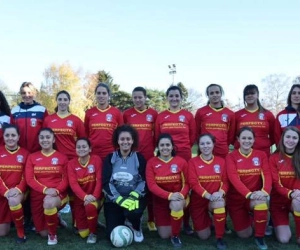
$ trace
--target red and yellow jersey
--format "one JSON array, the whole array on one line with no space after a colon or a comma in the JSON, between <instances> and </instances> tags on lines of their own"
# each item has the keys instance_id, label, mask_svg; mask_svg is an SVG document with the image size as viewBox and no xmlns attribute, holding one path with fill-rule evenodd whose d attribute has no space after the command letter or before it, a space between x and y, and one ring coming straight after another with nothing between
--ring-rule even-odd
<instances>
[{"instance_id":1,"label":"red and yellow jersey","mask_svg":"<svg viewBox=\"0 0 300 250\"><path fill-rule=\"evenodd\" d=\"M188 162L188 182L191 189L199 195L203 197L207 192L210 194L220 191L224 192L225 195L228 190L228 185L229 185L226 172L225 161L222 157L215 156L209 161L205 161L201 156L197 156L193 158Z\"/></svg>"},{"instance_id":2,"label":"red and yellow jersey","mask_svg":"<svg viewBox=\"0 0 300 250\"><path fill-rule=\"evenodd\" d=\"M227 155L226 160L226 165L228 178L232 186L229 189L228 194L241 195L247 198L252 192L260 190L270 194L272 183L271 173L269 167L267 155L262 151L253 149L250 154L246 155L242 154L239 150L236 149Z\"/></svg>"},{"instance_id":3,"label":"red and yellow jersey","mask_svg":"<svg viewBox=\"0 0 300 250\"><path fill-rule=\"evenodd\" d=\"M24 171L26 162L29 152L24 149L19 147L16 151L10 152L12 151L7 150L5 146L1 146L0 149L0 196L4 196L9 189L14 188L18 188L23 194L26 190L26 182L24 176Z\"/></svg>"},{"instance_id":4,"label":"red and yellow jersey","mask_svg":"<svg viewBox=\"0 0 300 250\"><path fill-rule=\"evenodd\" d=\"M186 161L182 158L178 156L174 156L168 161L164 161L158 157L154 157L150 159L147 163L146 170L146 178L148 187L151 192L155 195L159 197L164 199L168 199L171 194L175 192L180 192L185 198L189 190L189 186L187 183L187 168L188 166Z\"/></svg>"},{"instance_id":5,"label":"red and yellow jersey","mask_svg":"<svg viewBox=\"0 0 300 250\"><path fill-rule=\"evenodd\" d=\"M235 116L234 112L229 109L225 107L224 108L216 109L210 106L211 105L207 105L197 110L195 117L196 124L197 128L197 139L202 134L206 133L210 133L216 137L216 143L214 149L214 155L219 156L225 158L229 151L229 145L233 144L235 137Z\"/></svg>"},{"instance_id":6,"label":"red and yellow jersey","mask_svg":"<svg viewBox=\"0 0 300 250\"><path fill-rule=\"evenodd\" d=\"M84 165L80 164L79 159L72 159L68 164L68 175L69 183L71 188L74 193L79 199L84 200L86 195L92 195L99 200L101 198L102 182L102 161L99 156L91 155L88 162Z\"/></svg>"},{"instance_id":7,"label":"red and yellow jersey","mask_svg":"<svg viewBox=\"0 0 300 250\"><path fill-rule=\"evenodd\" d=\"M48 155L44 154L40 151L38 151L29 155L26 165L25 170L25 177L28 184L32 189L40 193L44 193L45 188L54 188L60 193L65 192L68 186L67 171L68 158L60 152L56 151Z\"/></svg>"},{"instance_id":8,"label":"red and yellow jersey","mask_svg":"<svg viewBox=\"0 0 300 250\"><path fill-rule=\"evenodd\" d=\"M269 111L260 112L258 108L254 111L251 111L244 108L240 110L235 113L236 129L236 134L242 127L247 126L252 128L255 134L255 141L253 147L255 149L261 150L265 152L270 157L270 147L275 143L274 132L275 116ZM237 139L234 144L235 148L239 148L239 144Z\"/></svg>"},{"instance_id":9,"label":"red and yellow jersey","mask_svg":"<svg viewBox=\"0 0 300 250\"><path fill-rule=\"evenodd\" d=\"M112 144L112 136L115 129L119 126L123 124L123 119L122 114L116 107L109 106L107 109L103 110L94 107L86 111L84 122L86 133L91 143L92 147L92 153L100 156L102 160L110 153L115 150Z\"/></svg>"},{"instance_id":10,"label":"red and yellow jersey","mask_svg":"<svg viewBox=\"0 0 300 250\"><path fill-rule=\"evenodd\" d=\"M273 187L271 195L272 195L272 199L281 200L280 195L284 196L289 199L289 194L295 189L299 189L300 191L300 180L296 177L294 169L292 165L292 156L288 155L281 156L279 152L275 152L277 153L272 154L269 159L269 164L271 169L273 181Z\"/></svg>"},{"instance_id":11,"label":"red and yellow jersey","mask_svg":"<svg viewBox=\"0 0 300 250\"><path fill-rule=\"evenodd\" d=\"M157 119L155 125L155 137L157 142L158 138L161 133L168 133L172 136L174 143L176 146L176 151L177 155L183 158L187 161L191 158L191 148L195 142L196 136L196 126L193 114L186 110L182 109L176 112L173 112L169 110L166 110L157 115Z\"/></svg>"},{"instance_id":12,"label":"red and yellow jersey","mask_svg":"<svg viewBox=\"0 0 300 250\"><path fill-rule=\"evenodd\" d=\"M85 129L83 123L80 118L72 114L62 117L56 113L49 116L44 120L43 127L47 127L52 129L55 134L55 139L56 149L60 152L64 154L70 159L77 157L76 150L75 151L76 143L76 139L80 137L85 137Z\"/></svg>"},{"instance_id":13,"label":"red and yellow jersey","mask_svg":"<svg viewBox=\"0 0 300 250\"><path fill-rule=\"evenodd\" d=\"M144 156L146 160L148 160L154 156L155 143L154 136L154 126L157 116L157 111L151 108L148 108L142 111L137 110L133 107L124 111L123 115L124 123L132 125L138 132L139 136L139 144L138 151Z\"/></svg>"}]
</instances>

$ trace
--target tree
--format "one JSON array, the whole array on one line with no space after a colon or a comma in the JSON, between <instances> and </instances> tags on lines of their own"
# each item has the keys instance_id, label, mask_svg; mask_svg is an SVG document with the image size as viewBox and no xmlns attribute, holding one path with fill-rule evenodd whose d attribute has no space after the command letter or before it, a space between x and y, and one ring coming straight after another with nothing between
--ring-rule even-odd
<instances>
[{"instance_id":1,"label":"tree","mask_svg":"<svg viewBox=\"0 0 300 250\"><path fill-rule=\"evenodd\" d=\"M291 78L283 74L272 74L263 79L262 82L264 86L263 91L264 96L262 100L262 102L263 106L271 111L275 115L284 108L287 104L286 100L288 95L289 88L291 85Z\"/></svg>"},{"instance_id":2,"label":"tree","mask_svg":"<svg viewBox=\"0 0 300 250\"><path fill-rule=\"evenodd\" d=\"M7 85L4 81L0 79L0 91L4 94L6 99L11 108L12 107L16 106L20 101L21 98L20 97L19 93L16 93L10 90Z\"/></svg>"},{"instance_id":3,"label":"tree","mask_svg":"<svg viewBox=\"0 0 300 250\"><path fill-rule=\"evenodd\" d=\"M150 89L146 88L147 94L147 105L151 107L159 112L160 112L168 108L168 106L166 102L166 99L165 92L160 90L154 89Z\"/></svg>"},{"instance_id":4,"label":"tree","mask_svg":"<svg viewBox=\"0 0 300 250\"><path fill-rule=\"evenodd\" d=\"M190 111L194 114L195 114L197 110L201 107L202 107L206 105L206 103L203 99L203 97L201 93L195 89L194 88L190 88L189 87L188 92L187 102L191 104L190 109Z\"/></svg>"}]
</instances>

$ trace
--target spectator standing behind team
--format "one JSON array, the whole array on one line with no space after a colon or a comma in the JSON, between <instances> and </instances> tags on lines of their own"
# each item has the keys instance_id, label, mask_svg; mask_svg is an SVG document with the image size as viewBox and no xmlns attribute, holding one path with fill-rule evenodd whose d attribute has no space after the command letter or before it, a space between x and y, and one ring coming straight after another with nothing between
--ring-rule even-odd
<instances>
[{"instance_id":1,"label":"spectator standing behind team","mask_svg":"<svg viewBox=\"0 0 300 250\"><path fill-rule=\"evenodd\" d=\"M0 146L3 145L4 145L3 134L3 126L10 124L10 117L11 113L9 105L3 92L1 90L0 92Z\"/></svg>"},{"instance_id":2,"label":"spectator standing behind team","mask_svg":"<svg viewBox=\"0 0 300 250\"><path fill-rule=\"evenodd\" d=\"M224 107L224 103L221 99L224 93L223 89L220 85L216 84L210 84L206 89L206 94L209 100L207 105L203 107L198 109L196 113L195 118L197 129L197 139L202 134L207 133L211 133L216 139L216 143L214 147L213 155L219 156L225 158L229 151L229 145L233 144L234 140L235 132L235 113L226 107Z\"/></svg>"},{"instance_id":3,"label":"spectator standing behind team","mask_svg":"<svg viewBox=\"0 0 300 250\"><path fill-rule=\"evenodd\" d=\"M193 222L195 232L196 231L199 238L205 240L209 238L211 234L211 219L209 213L211 211L213 220L215 229L215 235L217 240L216 245L218 250L222 250L226 249L226 245L223 241L223 237L225 230L226 217L225 208L225 200L224 198L228 189L228 181L226 172L225 161L223 158L213 155L213 149L216 141L215 137L208 133L209 134L202 134L199 139L199 154L188 162L188 181L192 190L191 195L190 207L191 215Z\"/></svg>"},{"instance_id":4,"label":"spectator standing behind team","mask_svg":"<svg viewBox=\"0 0 300 250\"><path fill-rule=\"evenodd\" d=\"M182 90L177 86L170 86L166 92L167 99L169 104L169 108L158 115L155 125L155 131L156 143L161 133L169 133L172 137L176 146L176 151L178 156L182 157L187 163L191 157L191 149L196 139L196 126L194 118L191 112L181 108L182 94ZM194 233L189 224L189 209L187 206L185 213L183 221L185 233L189 235Z\"/></svg>"},{"instance_id":5,"label":"spectator standing behind team","mask_svg":"<svg viewBox=\"0 0 300 250\"><path fill-rule=\"evenodd\" d=\"M287 105L284 110L281 111L277 114L275 124L275 141L277 145L280 141L281 135L285 127L290 126L294 126L300 129L300 118L299 114L300 110L300 84L294 84L290 89L287 100Z\"/></svg>"},{"instance_id":6,"label":"spectator standing behind team","mask_svg":"<svg viewBox=\"0 0 300 250\"><path fill-rule=\"evenodd\" d=\"M71 114L69 107L71 99L70 95L67 91L63 90L57 93L56 98L57 105L55 109L55 113L45 118L43 125L43 127L47 127L52 129L55 134L55 141L56 149L67 156L69 160L73 159L73 158L77 157L76 150L75 151L76 145L76 139L81 137L85 137L85 129L83 123L80 118L75 115Z\"/></svg>"},{"instance_id":7,"label":"spectator standing behind team","mask_svg":"<svg viewBox=\"0 0 300 250\"><path fill-rule=\"evenodd\" d=\"M262 106L259 99L259 90L257 86L253 84L250 84L245 87L243 91L243 97L245 106L246 107L236 112L235 111L236 129L236 134L242 127L246 126L251 127L255 134L255 140L253 148L264 151L270 157L270 147L275 143L274 134L274 128L275 118L273 114ZM239 144L237 138L234 144L235 148L239 148Z\"/></svg>"},{"instance_id":8,"label":"spectator standing behind team","mask_svg":"<svg viewBox=\"0 0 300 250\"><path fill-rule=\"evenodd\" d=\"M8 234L10 230L10 223L14 222L18 236L16 240L17 243L26 243L26 238L24 228L24 216L22 204L26 190L26 184L24 176L24 170L28 154L28 151L18 146L18 142L20 137L19 130L15 125L8 124L3 128L3 132L5 145L0 147L1 162L0 163L0 236L4 236Z\"/></svg>"},{"instance_id":9,"label":"spectator standing behind team","mask_svg":"<svg viewBox=\"0 0 300 250\"><path fill-rule=\"evenodd\" d=\"M142 216L146 206L146 185L145 174L146 162L144 157L140 153L135 151L138 147L138 133L131 125L121 125L113 133L112 141L116 150L108 155L105 159L103 166L103 190L105 195L104 210L104 214L106 221L106 229L108 239L111 232L116 226L123 225L125 220L127 225L130 226L133 231L135 242L142 242L144 238L142 231Z\"/></svg>"},{"instance_id":10,"label":"spectator standing behind team","mask_svg":"<svg viewBox=\"0 0 300 250\"><path fill-rule=\"evenodd\" d=\"M86 138L79 138L76 143L76 152L79 157L68 162L68 174L69 184L71 187L74 194L74 215L79 235L83 238L87 238L87 243L92 244L96 243L97 239L97 223L98 213L97 208L101 205L100 201L102 194L102 162L99 156L94 155L90 155L91 149L90 141Z\"/></svg>"},{"instance_id":11,"label":"spectator standing behind team","mask_svg":"<svg viewBox=\"0 0 300 250\"><path fill-rule=\"evenodd\" d=\"M174 142L170 134L166 133L159 134L157 145L158 151L157 156L150 159L147 164L146 173L147 184L150 190L153 194L153 202L155 218L159 236L164 239L171 238L171 242L174 247L181 247L182 243L179 237L181 228L182 220L184 213L184 209L187 205L186 201L189 190L189 187L186 180L187 178L187 162L179 156L174 156L176 155Z\"/></svg>"},{"instance_id":12,"label":"spectator standing behind team","mask_svg":"<svg viewBox=\"0 0 300 250\"><path fill-rule=\"evenodd\" d=\"M268 208L267 203L271 189L272 181L270 169L269 170L268 158L265 152L258 150L252 148L255 138L253 130L249 127L242 127L237 135L240 147L231 152L226 158L226 165L228 177L231 185L227 193L226 202L227 200L227 208L237 235L242 238L249 238L252 234L252 222L254 227L255 242L260 250L266 250L268 248L264 241L265 229L267 224L268 214ZM251 215L253 212L253 219Z\"/></svg>"},{"instance_id":13,"label":"spectator standing behind team","mask_svg":"<svg viewBox=\"0 0 300 250\"><path fill-rule=\"evenodd\" d=\"M114 131L117 127L123 124L123 120L122 113L116 108L109 105L109 101L111 92L108 86L104 83L99 83L95 89L95 94L97 102L97 106L87 110L85 115L84 124L87 135L91 143L92 147L92 153L100 156L103 161L106 156L110 153L114 151L111 139Z\"/></svg>"},{"instance_id":14,"label":"spectator standing behind team","mask_svg":"<svg viewBox=\"0 0 300 250\"><path fill-rule=\"evenodd\" d=\"M155 145L154 134L154 127L157 116L157 111L152 108L146 106L146 97L147 99L146 90L142 87L135 87L132 93L132 98L134 107L128 109L124 111L123 115L124 123L129 124L135 128L138 132L139 136L139 144L138 151L144 156L147 161L154 156ZM147 197L148 221L147 225L150 231L156 231L156 227L154 221L153 207L152 196L150 192L148 192Z\"/></svg>"},{"instance_id":15,"label":"spectator standing behind team","mask_svg":"<svg viewBox=\"0 0 300 250\"><path fill-rule=\"evenodd\" d=\"M272 173L273 181L273 188L271 194L270 211L274 226L274 229L276 237L280 243L288 243L292 235L289 223L289 215L292 211L295 223L297 245L300 247L300 130L293 126L287 126L284 130L281 136L276 152L270 156L269 162Z\"/></svg>"},{"instance_id":16,"label":"spectator standing behind team","mask_svg":"<svg viewBox=\"0 0 300 250\"><path fill-rule=\"evenodd\" d=\"M67 189L68 185L67 172L67 167L68 161L67 157L53 148L53 145L55 141L55 136L53 131L49 128L42 128L38 135L40 145L42 149L29 155L25 169L25 175L27 183L30 187L31 197L31 206L33 221L37 232L42 236L48 236L48 245L56 245L58 241L57 236L58 217L57 212L68 202Z\"/></svg>"}]
</instances>

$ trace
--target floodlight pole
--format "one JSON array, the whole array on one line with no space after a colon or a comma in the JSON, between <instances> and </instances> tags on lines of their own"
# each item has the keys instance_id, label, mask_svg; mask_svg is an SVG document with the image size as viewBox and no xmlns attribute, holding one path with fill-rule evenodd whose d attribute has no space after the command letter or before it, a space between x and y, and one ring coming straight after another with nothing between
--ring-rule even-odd
<instances>
[{"instance_id":1,"label":"floodlight pole","mask_svg":"<svg viewBox=\"0 0 300 250\"><path fill-rule=\"evenodd\" d=\"M170 64L172 65L168 65L169 70L169 74L172 75L172 85L174 85L174 79L176 72L176 65L174 64Z\"/></svg>"}]
</instances>

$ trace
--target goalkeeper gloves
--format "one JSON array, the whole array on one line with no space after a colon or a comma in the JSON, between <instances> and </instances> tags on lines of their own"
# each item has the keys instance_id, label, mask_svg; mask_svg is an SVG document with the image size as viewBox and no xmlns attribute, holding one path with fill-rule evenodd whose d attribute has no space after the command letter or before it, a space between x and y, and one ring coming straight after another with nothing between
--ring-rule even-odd
<instances>
[{"instance_id":1,"label":"goalkeeper gloves","mask_svg":"<svg viewBox=\"0 0 300 250\"><path fill-rule=\"evenodd\" d=\"M136 203L133 199L127 198L125 198L121 196L119 196L116 201L117 204L122 207L130 211L135 209L136 207Z\"/></svg>"}]
</instances>

